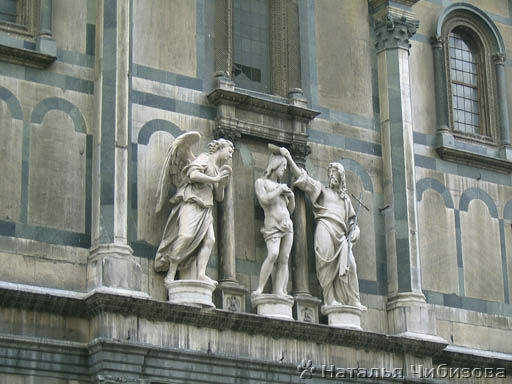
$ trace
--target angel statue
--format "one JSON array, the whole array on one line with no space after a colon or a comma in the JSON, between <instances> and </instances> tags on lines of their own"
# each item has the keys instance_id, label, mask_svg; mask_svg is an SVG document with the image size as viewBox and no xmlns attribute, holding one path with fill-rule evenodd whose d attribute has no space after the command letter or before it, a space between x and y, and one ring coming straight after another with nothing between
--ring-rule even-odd
<instances>
[{"instance_id":1,"label":"angel statue","mask_svg":"<svg viewBox=\"0 0 512 384\"><path fill-rule=\"evenodd\" d=\"M203 153L195 157L191 149L192 145L198 143L201 136L197 131L190 131L183 134L176 138L168 151L160 176L157 192L157 200L156 213L160 212L169 201L172 208L164 230L161 242L157 251L154 267L157 272L168 271L165 280L166 286L175 280L176 271L180 271L180 279L204 281L210 283L217 283L206 275L206 269L211 252L215 243L212 210L214 203L214 194L216 200L220 202L224 197L224 190L229 180L232 170L227 163L232 157L233 145L230 141L223 139L213 140L208 145L208 153ZM169 193L173 185L177 192L169 199Z\"/></svg>"}]
</instances>

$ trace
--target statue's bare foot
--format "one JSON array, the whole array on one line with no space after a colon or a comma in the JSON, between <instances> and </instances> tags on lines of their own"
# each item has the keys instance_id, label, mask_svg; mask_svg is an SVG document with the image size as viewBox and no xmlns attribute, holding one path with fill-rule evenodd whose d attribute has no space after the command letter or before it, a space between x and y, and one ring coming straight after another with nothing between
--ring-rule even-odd
<instances>
[{"instance_id":1,"label":"statue's bare foot","mask_svg":"<svg viewBox=\"0 0 512 384\"><path fill-rule=\"evenodd\" d=\"M218 283L214 280L205 275L198 275L198 280L206 282L212 284L216 284Z\"/></svg>"},{"instance_id":2,"label":"statue's bare foot","mask_svg":"<svg viewBox=\"0 0 512 384\"><path fill-rule=\"evenodd\" d=\"M326 305L333 306L337 306L342 305L341 303L335 300L334 300L328 304Z\"/></svg>"},{"instance_id":3,"label":"statue's bare foot","mask_svg":"<svg viewBox=\"0 0 512 384\"><path fill-rule=\"evenodd\" d=\"M359 302L358 302L354 304L352 304L352 305L360 309L360 310L365 311L367 308Z\"/></svg>"},{"instance_id":4,"label":"statue's bare foot","mask_svg":"<svg viewBox=\"0 0 512 384\"><path fill-rule=\"evenodd\" d=\"M262 294L263 292L263 290L258 288L257 290L256 288L256 290L252 292L251 296L258 296Z\"/></svg>"}]
</instances>

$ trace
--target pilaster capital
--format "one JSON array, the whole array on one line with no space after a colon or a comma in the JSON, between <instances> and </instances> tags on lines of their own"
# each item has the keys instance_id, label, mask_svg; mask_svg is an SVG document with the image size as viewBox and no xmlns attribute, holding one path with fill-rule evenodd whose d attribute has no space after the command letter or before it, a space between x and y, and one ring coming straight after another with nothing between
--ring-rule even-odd
<instances>
[{"instance_id":1,"label":"pilaster capital","mask_svg":"<svg viewBox=\"0 0 512 384\"><path fill-rule=\"evenodd\" d=\"M304 166L306 161L307 156L312 152L310 147L307 143L297 142L293 142L290 147L290 153L294 159L300 166Z\"/></svg>"},{"instance_id":2,"label":"pilaster capital","mask_svg":"<svg viewBox=\"0 0 512 384\"><path fill-rule=\"evenodd\" d=\"M376 44L377 51L393 48L401 48L409 50L411 46L409 39L415 34L419 26L419 21L402 16L399 16L388 13L386 15L376 21L374 28L376 36Z\"/></svg>"},{"instance_id":3,"label":"pilaster capital","mask_svg":"<svg viewBox=\"0 0 512 384\"><path fill-rule=\"evenodd\" d=\"M499 52L501 53L496 53L492 55L492 57L494 64L499 65L504 65L504 64L506 60L506 55L507 54Z\"/></svg>"},{"instance_id":4,"label":"pilaster capital","mask_svg":"<svg viewBox=\"0 0 512 384\"><path fill-rule=\"evenodd\" d=\"M430 40L432 45L433 49L442 49L444 44L444 42L442 36L438 35L434 35L436 36L432 36Z\"/></svg>"},{"instance_id":5,"label":"pilaster capital","mask_svg":"<svg viewBox=\"0 0 512 384\"><path fill-rule=\"evenodd\" d=\"M235 128L231 127L221 124L216 124L213 133L215 139L223 138L228 140L232 142L234 144L236 140L240 139L241 137L241 133L237 130Z\"/></svg>"}]
</instances>

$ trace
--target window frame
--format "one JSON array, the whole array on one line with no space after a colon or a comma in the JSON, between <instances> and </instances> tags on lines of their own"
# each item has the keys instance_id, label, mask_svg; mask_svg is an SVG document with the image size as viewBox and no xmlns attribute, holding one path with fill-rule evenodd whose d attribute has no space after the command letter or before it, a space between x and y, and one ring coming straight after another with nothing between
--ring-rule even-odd
<instances>
[{"instance_id":1,"label":"window frame","mask_svg":"<svg viewBox=\"0 0 512 384\"><path fill-rule=\"evenodd\" d=\"M299 37L300 26L299 25L298 0L269 0L270 10L269 30L270 38L270 90L267 94L248 89L248 91L270 96L278 96L286 98L289 90L301 87L301 63ZM234 36L233 15L234 9L233 0L215 0L215 72L226 72L233 81L232 73L234 54Z\"/></svg>"},{"instance_id":2,"label":"window frame","mask_svg":"<svg viewBox=\"0 0 512 384\"><path fill-rule=\"evenodd\" d=\"M0 20L0 36L4 37L0 45L0 60L16 64L38 68L45 68L52 64L57 58L57 51L56 42L52 35L51 26L52 0L17 0L17 22L15 23Z\"/></svg>"},{"instance_id":3,"label":"window frame","mask_svg":"<svg viewBox=\"0 0 512 384\"><path fill-rule=\"evenodd\" d=\"M504 173L512 173L512 151L508 111L507 82L504 65L505 55L505 45L499 30L490 17L483 11L477 7L467 3L455 3L441 10L432 40L435 87L435 94L437 129L435 139L435 149L443 160ZM449 47L448 40L449 32L458 27L463 28L471 32L477 39L482 57L481 78L484 95L481 107L484 115L480 117L488 131L490 136L460 132L454 129L453 118L453 100L450 69Z\"/></svg>"},{"instance_id":4,"label":"window frame","mask_svg":"<svg viewBox=\"0 0 512 384\"><path fill-rule=\"evenodd\" d=\"M449 122L450 129L454 136L461 139L479 142L496 146L500 144L499 130L498 127L496 105L497 96L496 89L496 77L495 68L492 58L492 54L498 49L489 37L482 24L472 13L462 10L459 12L454 12L446 18L443 24L442 33L443 46L445 62L445 72L447 88L446 90L447 94ZM455 130L451 71L449 45L449 36L455 29L463 29L465 33L471 36L478 52L478 67L479 77L478 82L480 116L479 121L481 133L472 133Z\"/></svg>"}]
</instances>

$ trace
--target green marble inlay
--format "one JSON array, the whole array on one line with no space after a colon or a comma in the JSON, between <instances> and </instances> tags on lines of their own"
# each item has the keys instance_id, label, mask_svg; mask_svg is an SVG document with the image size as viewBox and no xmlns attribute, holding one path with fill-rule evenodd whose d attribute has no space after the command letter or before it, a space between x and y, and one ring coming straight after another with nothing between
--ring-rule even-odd
<instances>
[{"instance_id":1,"label":"green marble inlay","mask_svg":"<svg viewBox=\"0 0 512 384\"><path fill-rule=\"evenodd\" d=\"M12 92L6 88L0 86L0 99L4 101L8 105L12 118L19 120L23 120L23 114L20 102Z\"/></svg>"}]
</instances>

